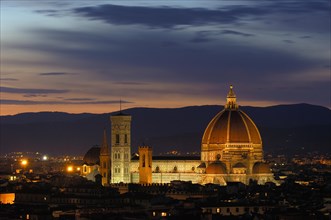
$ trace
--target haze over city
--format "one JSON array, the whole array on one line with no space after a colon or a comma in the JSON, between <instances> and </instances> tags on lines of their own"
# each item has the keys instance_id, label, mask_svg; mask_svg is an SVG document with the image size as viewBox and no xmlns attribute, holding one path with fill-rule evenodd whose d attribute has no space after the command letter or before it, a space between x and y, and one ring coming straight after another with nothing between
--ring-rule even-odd
<instances>
[{"instance_id":1,"label":"haze over city","mask_svg":"<svg viewBox=\"0 0 331 220\"><path fill-rule=\"evenodd\" d=\"M330 2L326 0L288 1L67 1L5 1L1 2L1 116L26 112L51 111L104 113L118 110L120 98L124 108L141 107L163 107L172 108L193 105L223 105L229 84L233 84L240 97L239 105L266 106L281 104L308 103L330 108Z\"/></svg>"}]
</instances>

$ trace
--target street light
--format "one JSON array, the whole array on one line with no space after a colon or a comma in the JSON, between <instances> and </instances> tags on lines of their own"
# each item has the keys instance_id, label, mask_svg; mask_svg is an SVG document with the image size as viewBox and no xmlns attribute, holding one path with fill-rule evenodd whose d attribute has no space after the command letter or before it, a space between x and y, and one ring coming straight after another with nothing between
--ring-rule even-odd
<instances>
[{"instance_id":1,"label":"street light","mask_svg":"<svg viewBox=\"0 0 331 220\"><path fill-rule=\"evenodd\" d=\"M26 166L27 168L28 160L26 159L22 159L21 162L22 169L22 173L26 172L25 171Z\"/></svg>"},{"instance_id":2,"label":"street light","mask_svg":"<svg viewBox=\"0 0 331 220\"><path fill-rule=\"evenodd\" d=\"M73 170L73 166L68 166L67 169L68 172L72 172Z\"/></svg>"},{"instance_id":3,"label":"street light","mask_svg":"<svg viewBox=\"0 0 331 220\"><path fill-rule=\"evenodd\" d=\"M24 159L21 161L21 165L25 167L28 163L29 162L25 159Z\"/></svg>"}]
</instances>

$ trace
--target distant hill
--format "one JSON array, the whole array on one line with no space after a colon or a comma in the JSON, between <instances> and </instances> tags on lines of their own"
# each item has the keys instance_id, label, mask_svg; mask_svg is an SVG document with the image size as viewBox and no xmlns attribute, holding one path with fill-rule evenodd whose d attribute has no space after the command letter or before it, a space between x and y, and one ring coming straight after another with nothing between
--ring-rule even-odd
<instances>
[{"instance_id":1,"label":"distant hill","mask_svg":"<svg viewBox=\"0 0 331 220\"><path fill-rule=\"evenodd\" d=\"M110 132L110 122L109 117L112 113L98 114L71 114L60 112L42 112L38 113L25 113L12 116L0 116L0 154L14 151L38 151L57 155L62 154L74 154L83 155L91 147L96 144L100 144L102 140L103 128ZM294 153L314 151L330 152L331 142L331 110L324 107L306 104L295 104L293 105L282 105L266 107L241 107L253 120L259 128L263 141L264 149L271 152L286 153ZM133 151L137 151L137 146L144 144L152 146L155 154L172 150L178 150L183 152L192 151L200 151L200 144L203 133L210 120L221 110L224 106L192 106L188 107L168 109L146 108L135 108L124 110L125 113L132 115L132 143Z\"/></svg>"}]
</instances>

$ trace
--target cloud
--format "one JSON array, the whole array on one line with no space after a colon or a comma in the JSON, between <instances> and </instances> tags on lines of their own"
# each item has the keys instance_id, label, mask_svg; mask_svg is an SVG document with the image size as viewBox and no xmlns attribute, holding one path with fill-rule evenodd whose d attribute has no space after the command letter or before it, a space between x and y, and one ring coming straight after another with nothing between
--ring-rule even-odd
<instances>
[{"instance_id":1,"label":"cloud","mask_svg":"<svg viewBox=\"0 0 331 220\"><path fill-rule=\"evenodd\" d=\"M291 44L296 42L293 42L295 41L290 40L283 40L283 42Z\"/></svg>"},{"instance_id":2,"label":"cloud","mask_svg":"<svg viewBox=\"0 0 331 220\"><path fill-rule=\"evenodd\" d=\"M104 104L119 104L120 102L121 101L89 101L75 102L57 101L42 101L24 100L17 100L5 99L1 99L0 102L1 104L12 105L70 105L77 104L86 105L91 104L95 105ZM133 103L133 102L122 100L121 102L124 103Z\"/></svg>"},{"instance_id":3,"label":"cloud","mask_svg":"<svg viewBox=\"0 0 331 220\"><path fill-rule=\"evenodd\" d=\"M229 30L224 30L220 32L223 34L238 35L238 36L249 37L254 36L254 34L250 34L237 31Z\"/></svg>"},{"instance_id":4,"label":"cloud","mask_svg":"<svg viewBox=\"0 0 331 220\"><path fill-rule=\"evenodd\" d=\"M193 32L198 37L195 41L206 42L211 39L215 40L206 47L199 47L185 42L173 34L169 36L165 33L159 34L154 32L153 34L148 33L138 38L133 32L122 33L129 37L125 39L101 37L94 33L78 31L61 31L45 29L33 31L50 40L50 44L24 45L17 44L12 46L22 49L52 54L53 60L65 67L77 69L77 71L93 72L100 79L121 82L143 81L186 82L212 82L237 79L256 82L262 82L274 74L285 75L316 68L321 63L321 59L314 59L298 54L294 51L288 51L279 49L240 43L231 39L215 39L217 34L222 34L222 31L209 31ZM72 48L61 45L51 45L52 36L61 41L73 41L77 44L84 44L84 48ZM167 40L171 37L181 43L174 47L162 47L161 43Z\"/></svg>"},{"instance_id":5,"label":"cloud","mask_svg":"<svg viewBox=\"0 0 331 220\"><path fill-rule=\"evenodd\" d=\"M194 43L204 43L209 42L215 40L215 39L204 37L200 36L202 37L196 37L190 40L189 42Z\"/></svg>"},{"instance_id":6,"label":"cloud","mask_svg":"<svg viewBox=\"0 0 331 220\"><path fill-rule=\"evenodd\" d=\"M311 5L287 0L278 2L268 1L241 1L241 5L219 4L219 8L192 8L125 6L105 5L82 7L66 10L74 15L74 23L79 15L82 26L69 28L58 26L34 26L25 32L36 37L34 41L11 42L10 48L31 52L31 54L45 54L45 60L29 60L22 58L22 62L40 62L29 65L47 65L55 70L59 65L64 69L82 72L82 78L70 77L70 83L74 84L86 80L93 80L89 91L112 95L125 94L140 96L141 89L146 89L145 94L158 95L155 88L144 86L147 81L149 86L154 83L163 88L162 92L193 93L194 87L186 91L180 85L177 90L166 87L171 84L182 85L195 85L207 84L211 87L231 82L244 88L268 84L271 90L269 94L278 92L274 84L286 84L291 77L295 75L300 79L301 73L319 71L322 65L328 62L328 53L309 53L321 48L328 48L329 41L325 41L325 31L329 31L329 15L322 5L327 1L320 1ZM69 73L51 72L41 76L61 76ZM288 48L283 39L295 42ZM73 19L68 12L62 20ZM110 88L102 88L108 79ZM73 100L66 101L78 102L91 100ZM87 20L94 20L102 22L91 22ZM128 25L114 27L112 25ZM208 92L202 92L208 97ZM69 44L63 42L74 42ZM293 84L300 84L292 81ZM99 24L106 23L111 25Z\"/></svg>"},{"instance_id":7,"label":"cloud","mask_svg":"<svg viewBox=\"0 0 331 220\"><path fill-rule=\"evenodd\" d=\"M234 35L238 36L247 37L255 36L254 34L250 34L242 32L231 30L227 30L218 30L217 31L211 30L205 31L207 30L202 31L198 31L195 33L196 35L194 38L189 41L189 42L196 43L203 43L217 40L222 35Z\"/></svg>"},{"instance_id":8,"label":"cloud","mask_svg":"<svg viewBox=\"0 0 331 220\"><path fill-rule=\"evenodd\" d=\"M68 98L63 100L72 101L91 101L96 99L88 98Z\"/></svg>"},{"instance_id":9,"label":"cloud","mask_svg":"<svg viewBox=\"0 0 331 220\"><path fill-rule=\"evenodd\" d=\"M65 93L69 92L69 90L45 89L36 89L18 88L4 87L0 87L0 91L4 93L10 93L27 94L50 94L61 93Z\"/></svg>"},{"instance_id":10,"label":"cloud","mask_svg":"<svg viewBox=\"0 0 331 220\"><path fill-rule=\"evenodd\" d=\"M306 35L305 36L301 36L298 38L305 39L309 39L313 37Z\"/></svg>"},{"instance_id":11,"label":"cloud","mask_svg":"<svg viewBox=\"0 0 331 220\"><path fill-rule=\"evenodd\" d=\"M47 97L47 95L41 94L36 95L38 94L25 94L27 95L23 95L23 97L31 98L32 97Z\"/></svg>"},{"instance_id":12,"label":"cloud","mask_svg":"<svg viewBox=\"0 0 331 220\"><path fill-rule=\"evenodd\" d=\"M73 9L74 13L81 15L93 20L101 20L110 24L125 25L139 24L155 28L171 28L180 25L201 25L209 23L229 23L238 20L238 17L252 14L257 15L261 15L267 13L266 11L256 8L245 6L239 6L235 8L223 10L219 9L191 8L158 7L128 6L113 5L109 4L102 5L83 7Z\"/></svg>"},{"instance_id":13,"label":"cloud","mask_svg":"<svg viewBox=\"0 0 331 220\"><path fill-rule=\"evenodd\" d=\"M273 7L269 10L276 11L278 11L292 13L298 13L317 12L329 12L330 8L330 4L329 0L307 0L303 1L293 0L282 0L284 1L279 1L274 3L270 3L272 4L268 5Z\"/></svg>"},{"instance_id":14,"label":"cloud","mask_svg":"<svg viewBox=\"0 0 331 220\"><path fill-rule=\"evenodd\" d=\"M39 73L39 75L44 76L53 76L66 75L70 75L73 73L61 72L48 72L46 73Z\"/></svg>"},{"instance_id":15,"label":"cloud","mask_svg":"<svg viewBox=\"0 0 331 220\"><path fill-rule=\"evenodd\" d=\"M141 82L127 81L123 81L119 82L113 82L113 84L120 85L147 85L148 83Z\"/></svg>"},{"instance_id":16,"label":"cloud","mask_svg":"<svg viewBox=\"0 0 331 220\"><path fill-rule=\"evenodd\" d=\"M0 81L18 81L18 79L14 78L0 78Z\"/></svg>"},{"instance_id":17,"label":"cloud","mask_svg":"<svg viewBox=\"0 0 331 220\"><path fill-rule=\"evenodd\" d=\"M53 16L55 17L60 16L59 11L60 10L36 10L33 12L44 14L48 16Z\"/></svg>"},{"instance_id":18,"label":"cloud","mask_svg":"<svg viewBox=\"0 0 331 220\"><path fill-rule=\"evenodd\" d=\"M73 13L86 17L92 20L99 20L110 24L119 25L141 25L153 28L175 28L179 26L196 26L210 24L220 24L239 23L254 19L266 20L266 16L275 15L279 16L278 20L282 20L284 17L302 14L317 13L321 12L328 16L329 10L330 8L328 0L312 1L313 0L301 1L294 0L292 1L287 0L275 3L271 1L267 2L256 2L245 5L224 5L216 9L204 8L165 7L160 6L156 7L138 6L126 6L107 4L92 6L73 8ZM320 14L312 20L320 21ZM318 22L327 29L327 23ZM291 22L285 22L284 25L291 25ZM274 23L275 19L274 17L270 21Z\"/></svg>"}]
</instances>

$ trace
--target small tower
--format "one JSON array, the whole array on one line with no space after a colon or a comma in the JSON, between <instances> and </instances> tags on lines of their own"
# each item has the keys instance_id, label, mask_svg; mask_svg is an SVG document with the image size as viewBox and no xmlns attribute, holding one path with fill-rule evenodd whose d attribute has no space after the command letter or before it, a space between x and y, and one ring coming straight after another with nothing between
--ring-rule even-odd
<instances>
[{"instance_id":1,"label":"small tower","mask_svg":"<svg viewBox=\"0 0 331 220\"><path fill-rule=\"evenodd\" d=\"M238 109L238 105L236 103L236 96L233 90L233 86L231 85L230 84L230 89L227 96L227 102L225 106L226 109Z\"/></svg>"},{"instance_id":2,"label":"small tower","mask_svg":"<svg viewBox=\"0 0 331 220\"><path fill-rule=\"evenodd\" d=\"M142 184L151 184L152 182L152 148L147 146L140 146L138 151L139 157L139 183Z\"/></svg>"},{"instance_id":3,"label":"small tower","mask_svg":"<svg viewBox=\"0 0 331 220\"><path fill-rule=\"evenodd\" d=\"M111 183L121 183L119 182L129 183L131 182L130 173L131 151L131 115L124 114L120 111L117 115L113 115L110 117L111 123Z\"/></svg>"},{"instance_id":4,"label":"small tower","mask_svg":"<svg viewBox=\"0 0 331 220\"><path fill-rule=\"evenodd\" d=\"M109 148L107 142L106 128L105 130L104 128L103 140L102 145L100 151L100 172L102 176L102 178L101 182L103 186L108 185L110 182L110 168L111 160Z\"/></svg>"}]
</instances>

